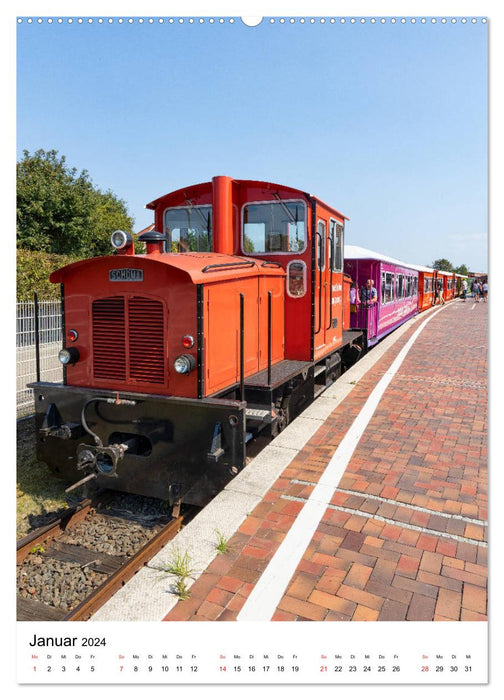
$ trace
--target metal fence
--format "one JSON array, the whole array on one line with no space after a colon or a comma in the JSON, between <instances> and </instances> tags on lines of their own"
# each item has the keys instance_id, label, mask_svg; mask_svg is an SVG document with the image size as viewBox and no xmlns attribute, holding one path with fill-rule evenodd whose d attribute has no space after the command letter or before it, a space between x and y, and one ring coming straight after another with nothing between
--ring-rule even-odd
<instances>
[{"instance_id":1,"label":"metal fence","mask_svg":"<svg viewBox=\"0 0 504 700\"><path fill-rule=\"evenodd\" d=\"M17 372L16 389L17 418L34 413L33 390L26 387L28 383L36 381L35 310L35 302L17 302L16 334L16 368ZM40 353L40 381L63 382L62 366L58 359L58 353L62 346L61 305L59 301L38 301L38 308Z\"/></svg>"}]
</instances>

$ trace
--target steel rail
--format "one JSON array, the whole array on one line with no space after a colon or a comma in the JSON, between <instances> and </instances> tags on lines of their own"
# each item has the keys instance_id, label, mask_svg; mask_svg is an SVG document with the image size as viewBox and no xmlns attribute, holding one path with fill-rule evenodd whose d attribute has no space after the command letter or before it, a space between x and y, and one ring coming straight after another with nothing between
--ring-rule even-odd
<instances>
[{"instance_id":1,"label":"steel rail","mask_svg":"<svg viewBox=\"0 0 504 700\"><path fill-rule=\"evenodd\" d=\"M95 499L85 499L76 505L67 509L57 518L43 526L41 526L18 541L16 545L16 564L22 563L27 556L33 549L37 545L48 541L59 536L65 530L71 525L73 525L85 519L91 509L97 505L96 496ZM104 499L101 496L100 500Z\"/></svg>"},{"instance_id":2,"label":"steel rail","mask_svg":"<svg viewBox=\"0 0 504 700\"><path fill-rule=\"evenodd\" d=\"M188 519L198 509L193 509L171 521L141 549L134 555L75 608L64 617L62 621L86 621L100 608L128 581L160 551L164 545L176 535L184 521Z\"/></svg>"}]
</instances>

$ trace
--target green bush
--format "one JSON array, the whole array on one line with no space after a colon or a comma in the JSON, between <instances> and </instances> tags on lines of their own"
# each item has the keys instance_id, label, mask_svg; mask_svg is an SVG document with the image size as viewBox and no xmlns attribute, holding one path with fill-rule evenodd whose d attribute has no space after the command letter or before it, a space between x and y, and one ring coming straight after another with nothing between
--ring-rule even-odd
<instances>
[{"instance_id":1,"label":"green bush","mask_svg":"<svg viewBox=\"0 0 504 700\"><path fill-rule=\"evenodd\" d=\"M17 301L32 301L34 292L38 293L39 299L59 299L60 289L58 284L49 283L49 277L52 272L79 259L79 256L60 255L23 249L17 249Z\"/></svg>"}]
</instances>

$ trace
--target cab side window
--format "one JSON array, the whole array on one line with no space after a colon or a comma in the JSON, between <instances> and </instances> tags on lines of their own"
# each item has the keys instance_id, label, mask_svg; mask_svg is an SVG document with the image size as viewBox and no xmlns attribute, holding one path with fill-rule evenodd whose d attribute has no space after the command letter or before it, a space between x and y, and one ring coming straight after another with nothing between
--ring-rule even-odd
<instances>
[{"instance_id":1,"label":"cab side window","mask_svg":"<svg viewBox=\"0 0 504 700\"><path fill-rule=\"evenodd\" d=\"M319 270L323 271L325 268L325 254L326 232L326 226L325 221L319 220L317 230L317 266Z\"/></svg>"},{"instance_id":2,"label":"cab side window","mask_svg":"<svg viewBox=\"0 0 504 700\"><path fill-rule=\"evenodd\" d=\"M332 272L341 272L343 268L343 239L344 229L342 224L334 220L331 220L330 225L330 238L331 244L330 261Z\"/></svg>"},{"instance_id":3,"label":"cab side window","mask_svg":"<svg viewBox=\"0 0 504 700\"><path fill-rule=\"evenodd\" d=\"M287 292L290 297L295 298L303 297L306 292L306 287L307 269L304 261L298 260L293 260L288 263L287 270Z\"/></svg>"}]
</instances>

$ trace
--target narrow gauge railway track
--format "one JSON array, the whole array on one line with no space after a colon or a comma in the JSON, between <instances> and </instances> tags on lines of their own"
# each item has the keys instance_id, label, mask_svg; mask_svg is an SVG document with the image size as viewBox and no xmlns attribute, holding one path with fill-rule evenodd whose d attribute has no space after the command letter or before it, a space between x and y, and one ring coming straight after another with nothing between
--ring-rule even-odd
<instances>
[{"instance_id":1,"label":"narrow gauge railway track","mask_svg":"<svg viewBox=\"0 0 504 700\"><path fill-rule=\"evenodd\" d=\"M58 519L31 533L17 543L18 582L17 617L19 621L86 621L160 550L168 542L174 537L183 525L195 515L196 509L188 509L176 518L165 513L139 514L114 505L117 494L105 492L92 500L86 499L63 513ZM130 501L136 497L126 496Z\"/></svg>"}]
</instances>

